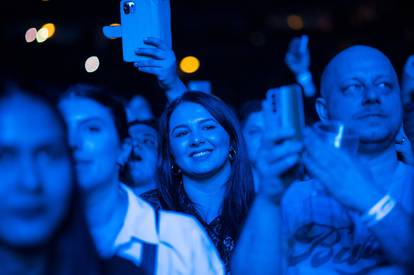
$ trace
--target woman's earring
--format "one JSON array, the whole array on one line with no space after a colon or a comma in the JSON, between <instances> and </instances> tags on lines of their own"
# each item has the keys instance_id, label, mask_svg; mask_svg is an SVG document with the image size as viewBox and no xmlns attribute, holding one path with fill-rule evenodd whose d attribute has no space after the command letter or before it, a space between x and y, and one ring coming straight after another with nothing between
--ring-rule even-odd
<instances>
[{"instance_id":1,"label":"woman's earring","mask_svg":"<svg viewBox=\"0 0 414 275\"><path fill-rule=\"evenodd\" d=\"M173 174L173 175L178 176L181 174L181 169L177 167L173 162L171 165L171 170Z\"/></svg>"},{"instance_id":2,"label":"woman's earring","mask_svg":"<svg viewBox=\"0 0 414 275\"><path fill-rule=\"evenodd\" d=\"M229 151L228 156L229 160L232 161L235 159L236 155L236 151L232 146Z\"/></svg>"}]
</instances>

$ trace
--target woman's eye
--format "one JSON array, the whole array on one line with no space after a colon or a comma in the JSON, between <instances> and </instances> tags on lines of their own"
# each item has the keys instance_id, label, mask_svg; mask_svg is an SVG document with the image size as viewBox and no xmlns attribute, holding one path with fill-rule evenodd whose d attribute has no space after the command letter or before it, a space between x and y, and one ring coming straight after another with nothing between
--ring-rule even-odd
<instances>
[{"instance_id":1,"label":"woman's eye","mask_svg":"<svg viewBox=\"0 0 414 275\"><path fill-rule=\"evenodd\" d=\"M189 132L185 131L180 131L175 133L175 137L183 137L184 136Z\"/></svg>"},{"instance_id":2,"label":"woman's eye","mask_svg":"<svg viewBox=\"0 0 414 275\"><path fill-rule=\"evenodd\" d=\"M208 130L212 130L216 128L216 126L214 125L205 125L203 128L203 129Z\"/></svg>"}]
</instances>

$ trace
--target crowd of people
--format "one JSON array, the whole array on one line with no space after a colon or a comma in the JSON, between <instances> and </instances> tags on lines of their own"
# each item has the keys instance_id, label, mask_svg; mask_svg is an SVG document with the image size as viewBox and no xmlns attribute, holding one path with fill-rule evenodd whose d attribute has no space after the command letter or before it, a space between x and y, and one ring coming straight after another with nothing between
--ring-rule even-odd
<instances>
[{"instance_id":1,"label":"crowd of people","mask_svg":"<svg viewBox=\"0 0 414 275\"><path fill-rule=\"evenodd\" d=\"M292 40L285 61L302 88L304 96L317 97L315 107L321 123L335 122L352 131L357 138L357 147L351 152L330 144L309 124L299 138L294 129L280 126L277 121L279 110L273 110L271 98L246 101L237 113L216 95L188 90L178 75L174 52L159 39L150 37L144 41L150 47L137 49L136 54L142 58L134 64L140 72L155 75L169 102L160 118L155 117L147 101L139 94L126 103L105 87L82 83L72 85L53 99L30 83L17 78L5 78L1 84L0 107L0 274L358 274L409 274L413 272L414 248L414 187L413 127L414 57L408 57L401 79L388 58L378 49L356 44L337 53L325 67L318 86L312 81L307 35Z\"/></svg>"}]
</instances>

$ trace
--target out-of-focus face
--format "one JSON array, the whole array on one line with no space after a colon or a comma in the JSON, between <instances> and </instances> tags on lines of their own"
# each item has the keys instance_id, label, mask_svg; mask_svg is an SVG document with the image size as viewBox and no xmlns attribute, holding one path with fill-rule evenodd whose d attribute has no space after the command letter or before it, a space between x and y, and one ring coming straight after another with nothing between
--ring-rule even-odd
<instances>
[{"instance_id":1,"label":"out-of-focus face","mask_svg":"<svg viewBox=\"0 0 414 275\"><path fill-rule=\"evenodd\" d=\"M72 172L69 151L65 144L66 139L62 127L51 109L45 103L23 95L16 95L0 101L0 242L5 243L12 247L18 247L23 248L41 245L49 240L67 213L72 190Z\"/></svg>"},{"instance_id":2,"label":"out-of-focus face","mask_svg":"<svg viewBox=\"0 0 414 275\"><path fill-rule=\"evenodd\" d=\"M152 183L155 179L157 169L158 147L158 134L155 129L147 125L143 124L137 124L130 127L129 132L132 141L133 149L131 155L127 162L129 174L133 184L138 186L145 184Z\"/></svg>"},{"instance_id":3,"label":"out-of-focus face","mask_svg":"<svg viewBox=\"0 0 414 275\"><path fill-rule=\"evenodd\" d=\"M249 115L245 122L243 129L243 135L246 143L249 159L252 164L255 162L256 156L261 143L262 135L264 130L264 126L263 113L261 112L254 112Z\"/></svg>"},{"instance_id":4,"label":"out-of-focus face","mask_svg":"<svg viewBox=\"0 0 414 275\"><path fill-rule=\"evenodd\" d=\"M402 110L398 80L394 70L387 58L377 51L366 47L355 47L345 52L334 61L331 65L330 70L325 79L327 98L327 109L330 119L343 121L354 128L359 135L362 143L366 143L391 142L400 127L402 119Z\"/></svg>"},{"instance_id":5,"label":"out-of-focus face","mask_svg":"<svg viewBox=\"0 0 414 275\"><path fill-rule=\"evenodd\" d=\"M153 115L151 107L147 100L143 96L139 95L135 95L129 102L126 109L128 120L128 121L139 120L143 120L152 119Z\"/></svg>"},{"instance_id":6,"label":"out-of-focus face","mask_svg":"<svg viewBox=\"0 0 414 275\"><path fill-rule=\"evenodd\" d=\"M108 108L90 99L79 97L69 97L62 100L59 104L60 109L68 126L70 144L73 149L76 166L77 175L79 183L86 191L91 190L95 187L108 184L116 180L118 172L117 162L118 158L121 153L121 145L112 114Z\"/></svg>"},{"instance_id":7,"label":"out-of-focus face","mask_svg":"<svg viewBox=\"0 0 414 275\"><path fill-rule=\"evenodd\" d=\"M230 148L230 138L227 132L203 106L194 103L184 102L179 105L172 113L169 122L169 136L171 151L176 164L181 169L184 174L194 177L208 177L214 175L227 165L230 165L228 156Z\"/></svg>"}]
</instances>

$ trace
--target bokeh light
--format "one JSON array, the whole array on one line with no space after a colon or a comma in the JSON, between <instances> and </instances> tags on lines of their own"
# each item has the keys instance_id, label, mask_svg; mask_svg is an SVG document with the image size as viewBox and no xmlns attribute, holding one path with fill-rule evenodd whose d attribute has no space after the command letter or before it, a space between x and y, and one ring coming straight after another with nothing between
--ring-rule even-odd
<instances>
[{"instance_id":1,"label":"bokeh light","mask_svg":"<svg viewBox=\"0 0 414 275\"><path fill-rule=\"evenodd\" d=\"M99 58L96 56L90 56L85 62L85 69L88 73L92 73L96 71L99 67L100 63Z\"/></svg>"},{"instance_id":2,"label":"bokeh light","mask_svg":"<svg viewBox=\"0 0 414 275\"><path fill-rule=\"evenodd\" d=\"M27 43L30 43L36 40L37 32L36 28L30 28L26 31L25 35L25 39Z\"/></svg>"},{"instance_id":3,"label":"bokeh light","mask_svg":"<svg viewBox=\"0 0 414 275\"><path fill-rule=\"evenodd\" d=\"M302 17L301 17L298 15L289 15L287 18L287 23L290 28L294 30L300 30L304 28L304 23Z\"/></svg>"},{"instance_id":4,"label":"bokeh light","mask_svg":"<svg viewBox=\"0 0 414 275\"><path fill-rule=\"evenodd\" d=\"M44 24L41 29L47 29L48 31L48 38L50 38L55 34L56 28L54 24L52 23L46 23L48 24Z\"/></svg>"},{"instance_id":5,"label":"bokeh light","mask_svg":"<svg viewBox=\"0 0 414 275\"><path fill-rule=\"evenodd\" d=\"M46 28L42 28L38 30L36 36L36 40L38 43L42 43L48 39L49 33L48 35L48 30Z\"/></svg>"},{"instance_id":6,"label":"bokeh light","mask_svg":"<svg viewBox=\"0 0 414 275\"><path fill-rule=\"evenodd\" d=\"M190 74L196 72L200 67L200 62L196 57L192 56L187 56L182 59L179 65L180 70L185 73Z\"/></svg>"}]
</instances>

